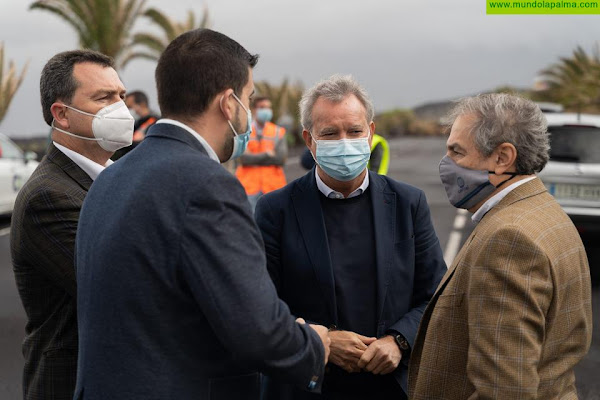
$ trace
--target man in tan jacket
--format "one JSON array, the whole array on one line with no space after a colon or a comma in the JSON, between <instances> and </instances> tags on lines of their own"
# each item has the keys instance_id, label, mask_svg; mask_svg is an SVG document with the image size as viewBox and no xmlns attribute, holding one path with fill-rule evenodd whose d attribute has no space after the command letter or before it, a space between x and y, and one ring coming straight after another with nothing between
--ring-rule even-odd
<instances>
[{"instance_id":1,"label":"man in tan jacket","mask_svg":"<svg viewBox=\"0 0 600 400\"><path fill-rule=\"evenodd\" d=\"M591 284L586 253L575 227L535 174L543 168L548 159L549 142L545 118L536 104L518 97L502 94L490 94L463 99L449 115L452 128L447 143L447 154L440 163L440 175L451 203L457 207L468 209L477 225L444 277L424 313L412 352L409 370L409 399L576 399L574 367L588 351L592 337Z\"/></svg>"}]
</instances>

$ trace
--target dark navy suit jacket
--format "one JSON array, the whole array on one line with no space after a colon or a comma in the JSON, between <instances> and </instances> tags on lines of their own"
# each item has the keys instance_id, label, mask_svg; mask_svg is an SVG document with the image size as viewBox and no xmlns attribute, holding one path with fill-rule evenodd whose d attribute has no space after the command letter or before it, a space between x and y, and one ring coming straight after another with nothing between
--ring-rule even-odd
<instances>
[{"instance_id":1,"label":"dark navy suit jacket","mask_svg":"<svg viewBox=\"0 0 600 400\"><path fill-rule=\"evenodd\" d=\"M416 188L369 171L376 250L377 290L377 337L384 336L389 329L402 333L412 346L423 311L447 269L443 257L439 242L431 222L430 213L424 193ZM324 221L319 196L322 196L316 185L314 168L304 176L292 182L283 188L265 195L258 202L255 216L264 239L269 272L281 297L295 315L326 326L337 325L337 312L334 279ZM404 359L394 374L406 393L408 359Z\"/></svg>"},{"instance_id":2,"label":"dark navy suit jacket","mask_svg":"<svg viewBox=\"0 0 600 400\"><path fill-rule=\"evenodd\" d=\"M295 322L286 305L279 299L267 271L263 244L244 191L239 182L218 163L210 159L198 140L185 130L171 124L158 124L151 127L145 140L132 151L101 173L91 188L82 209L77 236L77 290L80 352L75 399L259 399L260 370L305 388L313 381L320 382L323 372L323 347L316 332Z\"/></svg>"}]
</instances>

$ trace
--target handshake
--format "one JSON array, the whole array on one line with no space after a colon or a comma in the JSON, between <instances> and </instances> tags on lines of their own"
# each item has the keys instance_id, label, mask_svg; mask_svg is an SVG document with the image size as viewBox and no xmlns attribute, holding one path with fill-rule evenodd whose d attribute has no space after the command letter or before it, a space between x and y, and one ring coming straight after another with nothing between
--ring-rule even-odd
<instances>
[{"instance_id":1,"label":"handshake","mask_svg":"<svg viewBox=\"0 0 600 400\"><path fill-rule=\"evenodd\" d=\"M329 330L322 325L310 324L309 326L316 331L320 338L325 349L325 365L329 361L343 369L349 373L355 373L363 370L375 374L384 375L393 372L398 366L402 358L402 353L393 336L384 336L378 339L373 337L367 337L351 331ZM296 322L304 324L305 322L302 318L298 318Z\"/></svg>"}]
</instances>

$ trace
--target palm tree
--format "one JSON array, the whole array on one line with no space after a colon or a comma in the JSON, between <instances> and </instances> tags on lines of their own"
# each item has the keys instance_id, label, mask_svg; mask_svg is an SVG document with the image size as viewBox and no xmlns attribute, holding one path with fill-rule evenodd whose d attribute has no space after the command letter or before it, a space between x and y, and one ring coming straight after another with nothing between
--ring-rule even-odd
<instances>
[{"instance_id":1,"label":"palm tree","mask_svg":"<svg viewBox=\"0 0 600 400\"><path fill-rule=\"evenodd\" d=\"M4 46L2 42L0 42L0 122L2 121L15 94L23 80L27 69L28 63L25 64L20 74L17 74L16 68L13 61L9 61L8 69L5 74L4 65Z\"/></svg>"},{"instance_id":2,"label":"palm tree","mask_svg":"<svg viewBox=\"0 0 600 400\"><path fill-rule=\"evenodd\" d=\"M295 126L299 129L300 127L300 121L299 104L301 99L304 92L304 87L301 82L297 82L297 83L288 87L288 93L286 97L286 102L285 107L286 113L293 117ZM301 128L300 131L301 134Z\"/></svg>"},{"instance_id":3,"label":"palm tree","mask_svg":"<svg viewBox=\"0 0 600 400\"><path fill-rule=\"evenodd\" d=\"M287 110L284 107L287 100L289 82L286 77L281 84L277 86L264 81L260 82L255 82L255 87L258 95L268 97L272 105L273 115L272 120L277 121L281 115L285 114Z\"/></svg>"},{"instance_id":4,"label":"palm tree","mask_svg":"<svg viewBox=\"0 0 600 400\"><path fill-rule=\"evenodd\" d=\"M37 0L30 5L30 9L46 10L60 17L73 27L78 34L80 47L96 50L114 58L119 68L123 65L122 59L126 58L131 46L131 40L130 33L135 22L142 13L146 0Z\"/></svg>"},{"instance_id":5,"label":"palm tree","mask_svg":"<svg viewBox=\"0 0 600 400\"><path fill-rule=\"evenodd\" d=\"M162 29L163 33L162 35L144 32L135 34L133 38L132 44L137 45L141 45L147 49L143 50L132 51L123 62L124 65L135 58L143 58L156 61L170 42L178 36L188 31L200 28L208 28L211 24L209 17L208 9L205 5L203 8L202 17L196 18L193 10L189 10L186 21L180 22L174 21L161 11L155 8L149 8L142 14Z\"/></svg>"},{"instance_id":6,"label":"palm tree","mask_svg":"<svg viewBox=\"0 0 600 400\"><path fill-rule=\"evenodd\" d=\"M600 50L597 46L591 54L587 54L581 47L577 47L571 57L562 57L559 62L542 71L543 77L548 85L547 94L550 100L561 103L570 108L574 108L577 112L581 112L587 108L600 106Z\"/></svg>"}]
</instances>

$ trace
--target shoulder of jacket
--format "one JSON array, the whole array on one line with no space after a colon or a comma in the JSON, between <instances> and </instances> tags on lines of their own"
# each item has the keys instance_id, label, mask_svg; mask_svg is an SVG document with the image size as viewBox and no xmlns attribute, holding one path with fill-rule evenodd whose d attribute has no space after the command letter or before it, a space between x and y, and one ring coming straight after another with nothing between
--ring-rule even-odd
<instances>
[{"instance_id":1,"label":"shoulder of jacket","mask_svg":"<svg viewBox=\"0 0 600 400\"><path fill-rule=\"evenodd\" d=\"M58 165L46 159L46 162L42 161L19 192L55 191L62 191L64 186L78 186L76 182Z\"/></svg>"},{"instance_id":2,"label":"shoulder of jacket","mask_svg":"<svg viewBox=\"0 0 600 400\"><path fill-rule=\"evenodd\" d=\"M306 190L306 188L301 188L300 182L303 178L301 177L289 183L283 187L275 190L263 195L266 201L268 201L271 206L275 205L280 207L286 204L291 202L293 197Z\"/></svg>"},{"instance_id":3,"label":"shoulder of jacket","mask_svg":"<svg viewBox=\"0 0 600 400\"><path fill-rule=\"evenodd\" d=\"M13 212L16 213L22 212L26 214L36 210L54 209L62 204L68 209L81 208L86 194L85 190L69 177L65 174L64 178L58 175L55 177L41 176L29 180L20 190L16 198Z\"/></svg>"}]
</instances>

